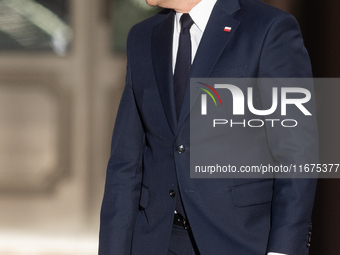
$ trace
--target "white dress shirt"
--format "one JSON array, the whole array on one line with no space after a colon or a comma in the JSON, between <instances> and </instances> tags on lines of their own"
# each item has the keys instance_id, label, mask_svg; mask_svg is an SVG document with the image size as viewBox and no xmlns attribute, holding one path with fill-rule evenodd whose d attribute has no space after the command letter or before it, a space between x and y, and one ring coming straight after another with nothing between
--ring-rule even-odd
<instances>
[{"instance_id":1,"label":"white dress shirt","mask_svg":"<svg viewBox=\"0 0 340 255\"><path fill-rule=\"evenodd\" d=\"M190 30L191 38L192 57L191 62L193 62L202 37L207 24L214 6L217 0L202 0L189 12L190 16L194 22ZM181 29L180 19L183 14L176 12L174 23L173 46L172 63L173 73L174 73L177 55L179 41L179 37ZM285 254L273 252L270 252L266 255L289 255Z\"/></svg>"}]
</instances>

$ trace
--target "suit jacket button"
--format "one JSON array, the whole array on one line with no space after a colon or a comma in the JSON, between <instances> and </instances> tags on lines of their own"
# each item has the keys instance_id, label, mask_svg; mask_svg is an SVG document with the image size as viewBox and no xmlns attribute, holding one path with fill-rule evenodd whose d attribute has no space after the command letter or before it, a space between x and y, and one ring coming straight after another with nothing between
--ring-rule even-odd
<instances>
[{"instance_id":1,"label":"suit jacket button","mask_svg":"<svg viewBox=\"0 0 340 255\"><path fill-rule=\"evenodd\" d=\"M169 192L170 197L173 198L175 197L175 191L171 189Z\"/></svg>"},{"instance_id":2,"label":"suit jacket button","mask_svg":"<svg viewBox=\"0 0 340 255\"><path fill-rule=\"evenodd\" d=\"M177 147L177 151L178 153L182 153L186 150L185 149L184 145L181 145Z\"/></svg>"}]
</instances>

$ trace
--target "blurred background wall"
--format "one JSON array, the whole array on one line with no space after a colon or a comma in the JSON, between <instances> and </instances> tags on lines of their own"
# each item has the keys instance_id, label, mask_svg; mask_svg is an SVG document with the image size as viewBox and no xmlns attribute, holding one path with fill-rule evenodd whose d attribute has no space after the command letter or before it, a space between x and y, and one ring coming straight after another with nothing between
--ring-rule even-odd
<instances>
[{"instance_id":1,"label":"blurred background wall","mask_svg":"<svg viewBox=\"0 0 340 255\"><path fill-rule=\"evenodd\" d=\"M102 197L112 129L124 82L126 61L125 56L125 46L126 34L131 25L158 11L154 8L149 8L142 0L0 0L0 254L96 254L97 250L100 205ZM319 1L315 0L267 0L271 4L294 14L299 21L312 61L315 77L340 77L340 44L339 21L340 2L336 0ZM313 231L311 255L339 255L337 244L338 229L340 225L340 180L320 180L313 215ZM339 100L340 89L336 88L329 92L317 87L319 129L320 133L321 161L328 163L340 163Z\"/></svg>"}]
</instances>

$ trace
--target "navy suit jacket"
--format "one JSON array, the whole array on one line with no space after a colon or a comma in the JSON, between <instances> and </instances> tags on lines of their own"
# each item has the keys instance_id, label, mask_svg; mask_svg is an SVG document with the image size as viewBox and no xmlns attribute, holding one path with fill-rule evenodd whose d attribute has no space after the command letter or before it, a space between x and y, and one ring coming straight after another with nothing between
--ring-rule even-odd
<instances>
[{"instance_id":1,"label":"navy suit jacket","mask_svg":"<svg viewBox=\"0 0 340 255\"><path fill-rule=\"evenodd\" d=\"M164 10L156 15L134 26L129 33L127 48L127 67L126 84L122 97L113 134L111 153L108 165L105 191L101 213L99 253L103 255L167 255L175 206L175 199L168 194L171 189L179 196L178 183L187 217L201 255L263 255L271 251L294 255L305 255L309 252L306 246L316 184L316 179L192 179L189 172L190 156L189 94L186 90L180 117L177 124L174 101L172 63L173 10ZM218 0L213 10L192 65L190 77L312 77L308 54L304 46L299 27L296 21L291 15L256 0ZM317 131L314 116L302 123L296 133L283 129L268 130L261 128L249 135L257 139L247 139L241 134L235 134L230 142L230 148L238 148L242 153L237 151L224 155L233 160L252 159L259 155L253 151L266 152L261 156L268 162L287 164L302 164L316 161L318 157ZM178 153L176 147L183 144L186 149L184 153ZM225 26L233 27L231 32L223 32ZM262 88L256 88L261 97Z\"/></svg>"}]
</instances>

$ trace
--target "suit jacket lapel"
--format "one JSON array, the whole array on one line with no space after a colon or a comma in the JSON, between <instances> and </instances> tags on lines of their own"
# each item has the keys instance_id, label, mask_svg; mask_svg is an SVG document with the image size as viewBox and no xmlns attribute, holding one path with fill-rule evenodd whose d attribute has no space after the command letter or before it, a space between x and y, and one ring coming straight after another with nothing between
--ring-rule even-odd
<instances>
[{"instance_id":1,"label":"suit jacket lapel","mask_svg":"<svg viewBox=\"0 0 340 255\"><path fill-rule=\"evenodd\" d=\"M173 35L174 13L172 10L170 10L166 19L166 20L156 25L153 30L152 39L152 53L153 65L156 79L165 114L167 118L170 127L174 135L176 133L177 125L176 111L175 107L174 92L173 84L172 61L172 49Z\"/></svg>"},{"instance_id":2,"label":"suit jacket lapel","mask_svg":"<svg viewBox=\"0 0 340 255\"><path fill-rule=\"evenodd\" d=\"M240 22L230 15L240 9L238 0L218 0L213 10L205 30L195 57L191 70L190 78L207 78L210 74L231 37L235 32ZM190 81L188 81L188 85L186 88L183 104L179 121L179 127L183 124L189 113L194 103L197 99L201 92L199 89L192 91L192 99L190 103ZM232 28L230 32L225 32L224 29L227 26Z\"/></svg>"}]
</instances>

